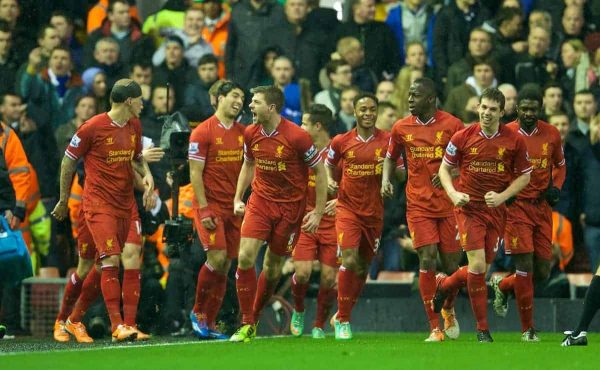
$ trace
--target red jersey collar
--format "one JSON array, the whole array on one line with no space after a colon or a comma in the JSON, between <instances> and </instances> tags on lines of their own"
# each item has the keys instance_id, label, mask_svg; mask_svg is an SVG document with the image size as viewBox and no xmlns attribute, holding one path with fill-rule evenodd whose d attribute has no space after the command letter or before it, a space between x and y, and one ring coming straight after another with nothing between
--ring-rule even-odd
<instances>
[{"instance_id":1,"label":"red jersey collar","mask_svg":"<svg viewBox=\"0 0 600 370\"><path fill-rule=\"evenodd\" d=\"M492 139L497 137L500 136L502 129L502 124L499 125L497 132L490 136L486 135L483 131L480 124L479 125L479 130L478 134L482 137L486 139Z\"/></svg>"},{"instance_id":2,"label":"red jersey collar","mask_svg":"<svg viewBox=\"0 0 600 370\"><path fill-rule=\"evenodd\" d=\"M425 122L421 121L419 117L418 116L414 116L415 118L415 123L426 126L428 125L436 122L436 116L438 112L437 110L432 117L428 120Z\"/></svg>"}]
</instances>

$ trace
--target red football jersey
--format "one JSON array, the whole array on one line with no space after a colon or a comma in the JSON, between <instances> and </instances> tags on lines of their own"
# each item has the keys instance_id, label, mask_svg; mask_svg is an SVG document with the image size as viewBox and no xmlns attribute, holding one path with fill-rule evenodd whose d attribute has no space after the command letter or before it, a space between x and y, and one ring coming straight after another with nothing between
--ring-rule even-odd
<instances>
[{"instance_id":1,"label":"red football jersey","mask_svg":"<svg viewBox=\"0 0 600 370\"><path fill-rule=\"evenodd\" d=\"M390 134L384 131L376 129L371 137L365 140L358 135L356 128L348 132L337 136L332 140L326 164L330 166L338 166L341 161L342 175L338 193L338 207L343 207L356 214L366 219L365 222L381 222L383 218L383 202L380 191L384 156L387 150Z\"/></svg>"},{"instance_id":2,"label":"red football jersey","mask_svg":"<svg viewBox=\"0 0 600 370\"><path fill-rule=\"evenodd\" d=\"M66 156L73 160L83 157L86 174L82 200L82 207L84 211L91 211L108 214L123 218L130 218L131 210L135 205L133 193L133 180L134 176L131 161L141 155L142 146L141 141L141 124L139 119L131 119L122 127L113 122L106 112L90 118L77 130L65 152Z\"/></svg>"},{"instance_id":3,"label":"red football jersey","mask_svg":"<svg viewBox=\"0 0 600 370\"><path fill-rule=\"evenodd\" d=\"M459 119L448 113L438 110L434 116L427 122L422 122L415 116L411 115L398 121L393 127L387 153L387 157L397 161L402 151L405 151L408 164L408 180L406 188L407 204L407 211L418 216L435 217L447 217L453 215L453 204L443 189L435 188L432 184L431 179L438 171L443 158L446 147L454 134L465 127Z\"/></svg>"},{"instance_id":4,"label":"red football jersey","mask_svg":"<svg viewBox=\"0 0 600 370\"><path fill-rule=\"evenodd\" d=\"M543 121L538 121L537 126L530 134L521 129L518 121L513 121L505 126L521 135L524 139L526 144L530 162L533 169L530 182L517 196L518 199L537 199L548 188L551 174L553 169L557 169L558 176L553 178L553 186L562 187L566 174L565 160L560 135L557 128Z\"/></svg>"},{"instance_id":5,"label":"red football jersey","mask_svg":"<svg viewBox=\"0 0 600 370\"><path fill-rule=\"evenodd\" d=\"M216 204L224 210L233 210L233 199L235 194L238 176L241 170L243 155L244 134L245 126L235 121L228 129L213 115L194 129L190 137L188 156L190 161L201 161L205 162L203 177L206 198L209 204ZM197 209L198 203L194 195L193 206Z\"/></svg>"},{"instance_id":6,"label":"red football jersey","mask_svg":"<svg viewBox=\"0 0 600 370\"><path fill-rule=\"evenodd\" d=\"M316 176L313 170L309 169L309 175L306 210L307 213L315 208L316 204ZM335 216L324 214L321 220L319 227L321 229L329 228L335 226ZM329 144L319 152L319 156L320 156L322 160L326 160L329 150ZM335 196L328 195L328 200L334 199Z\"/></svg>"},{"instance_id":7,"label":"red football jersey","mask_svg":"<svg viewBox=\"0 0 600 370\"><path fill-rule=\"evenodd\" d=\"M320 156L308 133L293 123L283 118L275 130L268 135L260 124L254 124L247 127L244 134L244 160L255 161L255 172L252 187L253 192L263 198L276 202L295 202L305 199L308 185L308 169L317 165L320 161Z\"/></svg>"},{"instance_id":8,"label":"red football jersey","mask_svg":"<svg viewBox=\"0 0 600 370\"><path fill-rule=\"evenodd\" d=\"M446 149L444 160L447 164L460 167L458 190L469 195L472 201L485 201L484 197L487 192L492 191L499 193L505 190L516 176L531 172L532 168L528 158L527 149L524 139L518 134L501 124L497 133L489 137L485 136L478 123L454 134Z\"/></svg>"}]
</instances>

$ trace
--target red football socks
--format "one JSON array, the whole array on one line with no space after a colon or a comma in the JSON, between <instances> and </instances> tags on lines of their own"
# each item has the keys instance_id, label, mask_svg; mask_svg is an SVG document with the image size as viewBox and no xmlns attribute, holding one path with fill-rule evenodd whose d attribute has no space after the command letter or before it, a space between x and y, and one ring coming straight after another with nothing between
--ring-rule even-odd
<instances>
[{"instance_id":1,"label":"red football socks","mask_svg":"<svg viewBox=\"0 0 600 370\"><path fill-rule=\"evenodd\" d=\"M254 301L253 316L254 314L254 324L258 321L261 313L265 305L267 304L274 293L276 287L279 279L271 281L267 280L263 270L259 276L258 281L255 300Z\"/></svg>"},{"instance_id":2,"label":"red football socks","mask_svg":"<svg viewBox=\"0 0 600 370\"><path fill-rule=\"evenodd\" d=\"M516 301L520 316L522 328L522 333L528 329L533 327L533 300L534 292L532 275L533 274L516 270L515 277L514 288Z\"/></svg>"},{"instance_id":3,"label":"red football socks","mask_svg":"<svg viewBox=\"0 0 600 370\"><path fill-rule=\"evenodd\" d=\"M440 287L443 291L448 292L453 292L458 290L463 287L467 284L468 266L462 266L451 275L446 278L442 283Z\"/></svg>"},{"instance_id":4,"label":"red football socks","mask_svg":"<svg viewBox=\"0 0 600 370\"><path fill-rule=\"evenodd\" d=\"M359 277L354 271L349 270L342 266L339 271L338 280L338 305L337 320L340 322L349 322L351 317L351 312L354 305L359 297L365 282L363 278Z\"/></svg>"},{"instance_id":5,"label":"red football socks","mask_svg":"<svg viewBox=\"0 0 600 370\"><path fill-rule=\"evenodd\" d=\"M57 317L57 321L65 321L69 315L72 311L74 306L77 301L82 289L82 281L75 271L70 277L66 285L61 306L60 311Z\"/></svg>"},{"instance_id":6,"label":"red football socks","mask_svg":"<svg viewBox=\"0 0 600 370\"><path fill-rule=\"evenodd\" d=\"M254 267L244 270L243 270L238 267L236 274L236 288L240 310L242 314L242 324L254 324L253 305L257 288L257 283L256 272Z\"/></svg>"},{"instance_id":7,"label":"red football socks","mask_svg":"<svg viewBox=\"0 0 600 370\"><path fill-rule=\"evenodd\" d=\"M305 308L304 302L309 283L299 284L296 279L296 273L292 277L292 294L294 298L295 308L295 312L304 312Z\"/></svg>"},{"instance_id":8,"label":"red football socks","mask_svg":"<svg viewBox=\"0 0 600 370\"><path fill-rule=\"evenodd\" d=\"M474 273L469 270L467 280L467 286L473 313L477 323L477 330L488 330L487 311L487 288L485 280L485 273Z\"/></svg>"},{"instance_id":9,"label":"red football socks","mask_svg":"<svg viewBox=\"0 0 600 370\"><path fill-rule=\"evenodd\" d=\"M206 321L208 317L207 310L211 303L210 298L211 292L217 279L217 274L207 261L201 268L197 278L197 283L195 299L195 303L193 309L194 313L201 314Z\"/></svg>"},{"instance_id":10,"label":"red football socks","mask_svg":"<svg viewBox=\"0 0 600 370\"><path fill-rule=\"evenodd\" d=\"M337 296L337 289L329 288L321 286L318 293L317 300L317 308L315 320L313 326L323 329L328 316L332 307Z\"/></svg>"},{"instance_id":11,"label":"red football socks","mask_svg":"<svg viewBox=\"0 0 600 370\"><path fill-rule=\"evenodd\" d=\"M125 269L123 275L122 291L123 305L123 315L124 323L129 326L136 326L136 320L138 305L140 297L140 282L141 278L139 269Z\"/></svg>"},{"instance_id":12,"label":"red football socks","mask_svg":"<svg viewBox=\"0 0 600 370\"><path fill-rule=\"evenodd\" d=\"M120 310L121 296L121 286L119 280L119 268L114 266L102 266L101 286L102 294L103 294L106 308L111 322L112 332L114 332L123 322Z\"/></svg>"},{"instance_id":13,"label":"red football socks","mask_svg":"<svg viewBox=\"0 0 600 370\"><path fill-rule=\"evenodd\" d=\"M515 288L515 274L511 274L503 278L499 285L500 290L506 294L507 293L512 292Z\"/></svg>"},{"instance_id":14,"label":"red football socks","mask_svg":"<svg viewBox=\"0 0 600 370\"><path fill-rule=\"evenodd\" d=\"M91 304L93 304L100 294L101 292L101 272L96 269L94 266L88 274L82 285L81 293L68 319L72 322L81 322Z\"/></svg>"},{"instance_id":15,"label":"red football socks","mask_svg":"<svg viewBox=\"0 0 600 370\"><path fill-rule=\"evenodd\" d=\"M209 302L206 308L207 320L208 325L211 329L215 329L216 319L219 313L227 287L227 275L215 272L215 281L209 295Z\"/></svg>"},{"instance_id":16,"label":"red football socks","mask_svg":"<svg viewBox=\"0 0 600 370\"><path fill-rule=\"evenodd\" d=\"M428 319L431 330L439 328L439 315L433 312L432 305L432 301L436 290L435 271L429 271L419 270L419 287L420 293Z\"/></svg>"}]
</instances>

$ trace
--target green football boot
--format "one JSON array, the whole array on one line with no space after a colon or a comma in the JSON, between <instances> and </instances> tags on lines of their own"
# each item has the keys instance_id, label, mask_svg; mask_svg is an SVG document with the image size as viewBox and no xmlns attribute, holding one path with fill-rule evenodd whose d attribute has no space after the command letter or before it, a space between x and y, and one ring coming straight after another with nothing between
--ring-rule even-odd
<instances>
[{"instance_id":1,"label":"green football boot","mask_svg":"<svg viewBox=\"0 0 600 370\"><path fill-rule=\"evenodd\" d=\"M314 327L312 330L312 338L315 339L323 339L325 338L325 334L322 328Z\"/></svg>"},{"instance_id":2,"label":"green football boot","mask_svg":"<svg viewBox=\"0 0 600 370\"><path fill-rule=\"evenodd\" d=\"M305 313L303 312L298 312L294 309L293 312L290 324L290 331L293 336L298 337L302 336L304 328L304 321Z\"/></svg>"},{"instance_id":3,"label":"green football boot","mask_svg":"<svg viewBox=\"0 0 600 370\"><path fill-rule=\"evenodd\" d=\"M255 338L256 336L256 324L246 324L241 327L233 334L229 340L231 342L248 342Z\"/></svg>"}]
</instances>

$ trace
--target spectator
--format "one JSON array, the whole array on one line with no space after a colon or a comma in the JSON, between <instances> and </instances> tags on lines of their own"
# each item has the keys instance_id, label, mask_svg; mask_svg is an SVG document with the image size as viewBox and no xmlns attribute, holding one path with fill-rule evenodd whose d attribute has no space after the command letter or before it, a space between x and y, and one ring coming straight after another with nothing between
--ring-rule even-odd
<instances>
[{"instance_id":1,"label":"spectator","mask_svg":"<svg viewBox=\"0 0 600 370\"><path fill-rule=\"evenodd\" d=\"M284 15L281 6L266 0L242 0L234 5L232 10L228 36L225 51L225 65L227 78L240 84L246 88L251 88L256 81L252 81L253 74L253 70L261 67L263 62L259 57L261 48L260 42L264 38L266 29L284 23Z\"/></svg>"},{"instance_id":2,"label":"spectator","mask_svg":"<svg viewBox=\"0 0 600 370\"><path fill-rule=\"evenodd\" d=\"M582 212L580 217L580 221L583 227L585 245L588 255L591 267L591 271L596 271L600 262L600 192L597 191L600 187L600 146L600 117L595 116L591 121L589 125L589 134L585 138L585 146L582 147L581 153L582 195Z\"/></svg>"},{"instance_id":3,"label":"spectator","mask_svg":"<svg viewBox=\"0 0 600 370\"><path fill-rule=\"evenodd\" d=\"M488 57L492 50L492 37L488 32L481 28L475 28L470 33L468 44L468 52L464 57L454 63L449 67L445 89L445 96L447 96L452 88L460 85L471 75L473 68L473 63L475 59Z\"/></svg>"},{"instance_id":4,"label":"spectator","mask_svg":"<svg viewBox=\"0 0 600 370\"><path fill-rule=\"evenodd\" d=\"M90 34L94 31L101 27L107 16L110 16L110 6L113 1L109 0L99 0L89 11L87 15L87 33ZM127 4L130 5L128 11L131 18L138 19L137 9L135 5Z\"/></svg>"},{"instance_id":5,"label":"spectator","mask_svg":"<svg viewBox=\"0 0 600 370\"><path fill-rule=\"evenodd\" d=\"M508 123L513 121L517 119L516 105L517 95L517 90L513 85L509 84L502 84L497 88L505 95L505 103L504 114L502 118L500 119L501 123Z\"/></svg>"},{"instance_id":6,"label":"spectator","mask_svg":"<svg viewBox=\"0 0 600 370\"><path fill-rule=\"evenodd\" d=\"M197 122L202 122L214 114L214 109L210 103L209 90L213 84L218 80L218 61L216 57L210 53L201 58L197 69L198 79L192 83L188 84L184 93L184 102L181 111L190 121Z\"/></svg>"},{"instance_id":7,"label":"spectator","mask_svg":"<svg viewBox=\"0 0 600 370\"><path fill-rule=\"evenodd\" d=\"M228 33L228 29L230 21L230 12L225 10L222 4L223 0L194 0L202 4L205 15L205 26L202 31L202 38L212 45L214 55L218 58L219 68L219 78L225 78L225 65L224 61L225 55L225 48L227 41Z\"/></svg>"},{"instance_id":8,"label":"spectator","mask_svg":"<svg viewBox=\"0 0 600 370\"><path fill-rule=\"evenodd\" d=\"M184 24L184 13L186 10L186 4L191 1L173 0L167 0L159 11L147 17L144 22L142 28L142 32L151 37L154 41L154 45L159 46L164 41L163 37L169 32L182 29Z\"/></svg>"},{"instance_id":9,"label":"spectator","mask_svg":"<svg viewBox=\"0 0 600 370\"><path fill-rule=\"evenodd\" d=\"M411 84L418 78L424 77L423 72L420 70L410 66L403 66L394 82L395 87L394 92L391 97L390 102L397 107L397 113L398 117L404 117L410 114L408 107L408 91Z\"/></svg>"},{"instance_id":10,"label":"spectator","mask_svg":"<svg viewBox=\"0 0 600 370\"><path fill-rule=\"evenodd\" d=\"M296 79L307 79L313 92L319 91L319 70L326 64L333 49L333 38L331 34L325 34L317 27L310 28L311 24L306 22L308 7L307 0L287 0L284 9L286 20L281 23L267 29L262 42L265 48L277 48L293 62Z\"/></svg>"},{"instance_id":11,"label":"spectator","mask_svg":"<svg viewBox=\"0 0 600 370\"><path fill-rule=\"evenodd\" d=\"M496 64L490 59L482 59L474 62L473 67L473 72L472 76L468 77L463 84L452 89L449 94L444 105L444 110L456 116L465 122L467 118L465 114L465 108L469 99L474 96L480 96L484 90L490 87L497 87L497 81L495 77Z\"/></svg>"},{"instance_id":12,"label":"spectator","mask_svg":"<svg viewBox=\"0 0 600 370\"><path fill-rule=\"evenodd\" d=\"M142 33L141 29L137 21L130 16L130 4L125 0L111 0L108 6L108 17L102 23L101 27L90 33L88 38L84 46L84 66L91 66L93 63L96 44L99 40L110 37L117 41L119 45L119 60L125 67L134 60L150 60L154 51L154 45L152 39Z\"/></svg>"},{"instance_id":13,"label":"spectator","mask_svg":"<svg viewBox=\"0 0 600 370\"><path fill-rule=\"evenodd\" d=\"M79 127L86 121L93 116L97 114L96 103L96 98L90 95L82 95L76 99L75 110L75 117L56 129L54 135L56 142L59 155L62 155L67 147L73 136Z\"/></svg>"},{"instance_id":14,"label":"spectator","mask_svg":"<svg viewBox=\"0 0 600 370\"><path fill-rule=\"evenodd\" d=\"M584 40L587 33L587 31L584 26L585 26L585 20L583 11L583 7L575 5L570 5L565 7L563 13L561 21L562 29L561 35L563 40L572 38L576 38L582 41Z\"/></svg>"},{"instance_id":15,"label":"spectator","mask_svg":"<svg viewBox=\"0 0 600 370\"><path fill-rule=\"evenodd\" d=\"M17 21L21 13L21 8L17 0L0 0L0 19L6 22L10 30L11 30L13 45L19 45L19 48L15 50L18 54L16 58L20 61L24 61L27 57L27 55L35 45L35 35L30 34L35 31L35 27L33 31L31 26Z\"/></svg>"},{"instance_id":16,"label":"spectator","mask_svg":"<svg viewBox=\"0 0 600 370\"><path fill-rule=\"evenodd\" d=\"M352 70L349 63L342 59L343 60L333 60L327 63L326 68L326 72L331 84L329 88L316 94L315 99L315 103L322 104L328 107L333 113L335 117L340 109L340 96L342 89L352 86Z\"/></svg>"},{"instance_id":17,"label":"spectator","mask_svg":"<svg viewBox=\"0 0 600 370\"><path fill-rule=\"evenodd\" d=\"M110 109L110 103L106 75L102 69L95 67L91 67L84 71L82 78L84 89L84 93L92 96L95 100L95 111L99 113L106 112Z\"/></svg>"},{"instance_id":18,"label":"spectator","mask_svg":"<svg viewBox=\"0 0 600 370\"><path fill-rule=\"evenodd\" d=\"M378 105L378 112L376 124L376 128L390 133L394 123L398 120L397 111L396 113L397 107L391 103L387 101L381 101Z\"/></svg>"},{"instance_id":19,"label":"spectator","mask_svg":"<svg viewBox=\"0 0 600 370\"><path fill-rule=\"evenodd\" d=\"M384 80L377 85L376 94L375 94L379 102L380 103L385 102L389 102L392 95L393 95L395 87L394 83L392 81Z\"/></svg>"},{"instance_id":20,"label":"spectator","mask_svg":"<svg viewBox=\"0 0 600 370\"><path fill-rule=\"evenodd\" d=\"M355 127L356 123L356 119L354 115L353 104L354 98L358 95L360 91L358 87L354 86L352 86L342 89L340 96L340 110L337 115L337 122L334 126L332 131L336 132L331 134L332 137L338 134L343 133L349 131Z\"/></svg>"},{"instance_id":21,"label":"spectator","mask_svg":"<svg viewBox=\"0 0 600 370\"><path fill-rule=\"evenodd\" d=\"M566 267L571 260L574 254L573 245L572 224L566 217L558 212L554 211L552 215L553 221L552 239L553 255L553 265L558 266L559 270L564 272Z\"/></svg>"},{"instance_id":22,"label":"spectator","mask_svg":"<svg viewBox=\"0 0 600 370\"><path fill-rule=\"evenodd\" d=\"M547 53L548 57L553 60L557 60L560 54L560 49L562 37L557 27L553 27L553 22L552 17L550 13L546 11L538 9L534 9L530 14L528 24L528 29L532 29L536 27L541 27L545 29L550 36L550 47Z\"/></svg>"},{"instance_id":23,"label":"spectator","mask_svg":"<svg viewBox=\"0 0 600 370\"><path fill-rule=\"evenodd\" d=\"M571 111L571 109L566 109L563 97L563 91L561 87L558 83L549 83L544 87L543 92L543 111L541 117L542 120L547 120L551 116L558 113L567 112Z\"/></svg>"},{"instance_id":24,"label":"spectator","mask_svg":"<svg viewBox=\"0 0 600 370\"><path fill-rule=\"evenodd\" d=\"M591 91L587 90L583 90L576 93L573 102L573 107L575 118L572 122L567 139L568 142L581 154L588 147L589 129L591 120L597 113L597 103Z\"/></svg>"},{"instance_id":25,"label":"spectator","mask_svg":"<svg viewBox=\"0 0 600 370\"><path fill-rule=\"evenodd\" d=\"M302 113L301 108L301 90L300 85L296 82L294 82L295 70L291 60L285 56L281 56L274 60L272 71L273 81L275 86L282 90L284 97L284 105L280 114L285 118L301 126Z\"/></svg>"},{"instance_id":26,"label":"spectator","mask_svg":"<svg viewBox=\"0 0 600 370\"><path fill-rule=\"evenodd\" d=\"M165 36L177 36L183 41L184 47L184 56L187 62L190 67L196 68L201 57L207 54L212 54L213 50L212 46L202 38L202 30L204 26L204 14L201 9L189 8L185 13L183 29L172 29L165 32ZM160 46L153 55L152 62L154 66L158 66L163 63L165 59L167 39Z\"/></svg>"},{"instance_id":27,"label":"spectator","mask_svg":"<svg viewBox=\"0 0 600 370\"><path fill-rule=\"evenodd\" d=\"M187 83L194 75L194 70L188 66L187 62L184 58L184 43L182 39L174 35L169 37L165 40L166 48L166 52L165 61L159 66L155 68L153 78L154 85L165 85L168 83L174 88L176 100L175 107L176 110L183 104L185 88Z\"/></svg>"},{"instance_id":28,"label":"spectator","mask_svg":"<svg viewBox=\"0 0 600 370\"><path fill-rule=\"evenodd\" d=\"M0 20L0 95L1 95L12 89L15 85L16 75L20 62L16 53L14 50L12 39L12 32L6 22Z\"/></svg>"},{"instance_id":29,"label":"spectator","mask_svg":"<svg viewBox=\"0 0 600 370\"><path fill-rule=\"evenodd\" d=\"M30 58L27 71L18 82L23 98L27 103L32 118L41 126L51 124L54 129L68 121L74 114L75 101L78 96L83 94L83 88L80 76L72 71L72 64L69 50L59 46L52 51L48 67L37 73L33 72L38 69L41 59Z\"/></svg>"},{"instance_id":30,"label":"spectator","mask_svg":"<svg viewBox=\"0 0 600 370\"><path fill-rule=\"evenodd\" d=\"M565 99L570 100L574 95L578 91L589 89L595 92L599 90L598 82L598 78L600 74L597 67L592 64L588 51L582 41L578 39L569 39L562 44L561 49L561 57L563 69L562 69L559 77L561 86L565 94Z\"/></svg>"},{"instance_id":31,"label":"spectator","mask_svg":"<svg viewBox=\"0 0 600 370\"><path fill-rule=\"evenodd\" d=\"M115 82L120 79L125 77L127 74L127 69L125 65L119 61L120 47L116 40L110 37L101 38L95 45L94 55L94 62L91 67L97 67L101 69L105 72L108 86L110 90Z\"/></svg>"},{"instance_id":32,"label":"spectator","mask_svg":"<svg viewBox=\"0 0 600 370\"><path fill-rule=\"evenodd\" d=\"M465 56L470 33L473 29L482 25L483 21L489 18L486 9L480 6L477 0L452 0L450 4L443 7L437 15L434 29L433 48L433 62L436 72L436 80L439 86L443 86L446 80L448 69L451 65Z\"/></svg>"},{"instance_id":33,"label":"spectator","mask_svg":"<svg viewBox=\"0 0 600 370\"><path fill-rule=\"evenodd\" d=\"M525 41L521 39L522 35L521 30L522 30L523 16L520 9L509 7L501 7L495 19L496 23L496 27L488 27L485 29L494 35L494 41L493 41L495 52L500 58L517 54L526 51L527 45Z\"/></svg>"},{"instance_id":34,"label":"spectator","mask_svg":"<svg viewBox=\"0 0 600 370\"><path fill-rule=\"evenodd\" d=\"M54 27L60 40L60 44L64 47L70 49L75 70L80 71L83 64L83 44L75 37L73 20L63 11L54 11L51 16L49 23Z\"/></svg>"},{"instance_id":35,"label":"spectator","mask_svg":"<svg viewBox=\"0 0 600 370\"><path fill-rule=\"evenodd\" d=\"M405 51L410 42L417 42L424 46L424 50L430 51L426 54L431 56L431 51L433 40L433 33L435 18L434 8L423 0L406 0L390 10L385 22L391 29L396 39L401 60L406 60Z\"/></svg>"},{"instance_id":36,"label":"spectator","mask_svg":"<svg viewBox=\"0 0 600 370\"><path fill-rule=\"evenodd\" d=\"M47 67L51 52L56 47L60 45L60 39L56 30L52 25L45 25L39 30L37 40L38 46L30 51L29 56L29 61L32 58L39 59L39 63L36 65L38 69L35 72ZM30 63L23 63L17 72L16 79L17 83L21 79L22 75L26 73L26 69ZM21 92L18 89L17 92Z\"/></svg>"},{"instance_id":37,"label":"spectator","mask_svg":"<svg viewBox=\"0 0 600 370\"><path fill-rule=\"evenodd\" d=\"M426 51L424 46L422 43L414 41L407 44L406 47L406 53L405 66L409 66L422 71L425 76L433 78L433 70L428 66L427 61Z\"/></svg>"},{"instance_id":38,"label":"spectator","mask_svg":"<svg viewBox=\"0 0 600 370\"><path fill-rule=\"evenodd\" d=\"M130 67L129 78L130 78L140 85L142 92L142 96L144 104L144 107L149 106L151 94L151 86L153 78L153 71L152 66L150 63L142 61L138 61L133 63Z\"/></svg>"},{"instance_id":39,"label":"spectator","mask_svg":"<svg viewBox=\"0 0 600 370\"><path fill-rule=\"evenodd\" d=\"M365 63L365 55L363 47L359 41L359 40L353 37L344 37L337 42L337 52L342 58L348 62L352 69L352 83L360 88L361 91L374 92L378 81L376 75L371 66Z\"/></svg>"},{"instance_id":40,"label":"spectator","mask_svg":"<svg viewBox=\"0 0 600 370\"><path fill-rule=\"evenodd\" d=\"M376 81L383 78L390 78L398 72L400 65L400 52L398 48L398 44L391 30L386 24L374 20L375 10L375 0L352 0L350 4L352 11L352 17L348 22L340 24L338 34L338 40L351 36L357 39L364 49L364 63L372 69L376 77ZM373 92L375 86L371 89L364 89L362 90Z\"/></svg>"}]
</instances>

